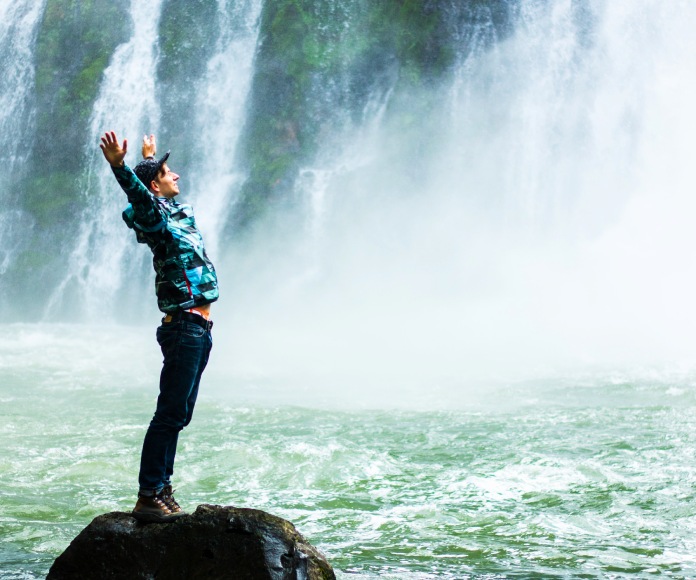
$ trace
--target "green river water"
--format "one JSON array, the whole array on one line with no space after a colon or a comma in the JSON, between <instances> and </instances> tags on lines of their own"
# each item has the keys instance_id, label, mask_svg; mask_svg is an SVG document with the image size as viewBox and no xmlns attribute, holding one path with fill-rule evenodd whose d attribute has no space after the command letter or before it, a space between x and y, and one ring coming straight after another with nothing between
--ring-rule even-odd
<instances>
[{"instance_id":1,"label":"green river water","mask_svg":"<svg viewBox=\"0 0 696 580\"><path fill-rule=\"evenodd\" d=\"M342 579L696 577L696 510L694 456L696 445L696 375L688 371L606 372L503 384L439 403L437 389L406 405L397 390L391 407L383 402L373 407L361 392L359 404L344 404L351 394L331 400L279 384L229 379L212 365L192 423L181 437L175 481L181 503L192 511L200 502L258 508L289 519L308 540L324 552ZM0 579L41 578L75 535L100 513L132 509L140 443L154 406L157 356L151 348L155 341L139 329L109 330L69 326L35 327L4 325L0 353Z\"/></svg>"}]
</instances>

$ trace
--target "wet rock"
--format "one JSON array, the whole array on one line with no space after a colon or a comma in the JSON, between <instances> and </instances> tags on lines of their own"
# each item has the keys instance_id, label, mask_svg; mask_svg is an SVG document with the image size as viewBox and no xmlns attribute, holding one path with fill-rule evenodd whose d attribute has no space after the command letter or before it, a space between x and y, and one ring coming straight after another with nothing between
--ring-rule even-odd
<instances>
[{"instance_id":1,"label":"wet rock","mask_svg":"<svg viewBox=\"0 0 696 580\"><path fill-rule=\"evenodd\" d=\"M106 580L110 579L137 580L223 579L246 580L323 580L336 579L332 568L321 554L304 539L290 522L259 510L207 505L200 505L193 514L166 524L140 524L128 513L114 512L98 516L79 534L56 560L50 570L46 580Z\"/></svg>"}]
</instances>

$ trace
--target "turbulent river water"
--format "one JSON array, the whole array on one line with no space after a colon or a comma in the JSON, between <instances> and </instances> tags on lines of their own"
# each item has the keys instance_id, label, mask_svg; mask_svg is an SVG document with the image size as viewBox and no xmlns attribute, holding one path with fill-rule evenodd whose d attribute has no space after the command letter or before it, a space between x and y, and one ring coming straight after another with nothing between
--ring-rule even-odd
<instances>
[{"instance_id":1,"label":"turbulent river water","mask_svg":"<svg viewBox=\"0 0 696 580\"><path fill-rule=\"evenodd\" d=\"M350 389L332 393L317 384L289 384L286 380L232 375L224 371L227 345L216 344L194 420L182 436L175 477L178 494L188 510L203 502L257 508L291 519L307 538L326 554L340 578L386 579L469 578L575 578L696 577L696 467L696 372L687 368L599 371L522 381L464 386L455 398L455 390L397 388L380 394L392 404L362 394L356 402ZM0 340L0 482L0 577L4 579L43 578L54 559L86 524L103 512L132 509L139 448L154 404L159 358L151 329L136 327L57 325L4 325Z\"/></svg>"}]
</instances>

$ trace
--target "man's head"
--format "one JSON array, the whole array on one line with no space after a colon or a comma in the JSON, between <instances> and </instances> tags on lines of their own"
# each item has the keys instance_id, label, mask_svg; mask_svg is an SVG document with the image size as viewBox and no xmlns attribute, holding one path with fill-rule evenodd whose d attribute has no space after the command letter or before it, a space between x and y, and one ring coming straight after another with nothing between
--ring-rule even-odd
<instances>
[{"instance_id":1,"label":"man's head","mask_svg":"<svg viewBox=\"0 0 696 580\"><path fill-rule=\"evenodd\" d=\"M169 169L166 162L170 154L169 150L161 159L157 160L153 157L145 159L135 166L134 171L139 180L156 196L171 198L179 194L179 188L177 182L180 177Z\"/></svg>"}]
</instances>

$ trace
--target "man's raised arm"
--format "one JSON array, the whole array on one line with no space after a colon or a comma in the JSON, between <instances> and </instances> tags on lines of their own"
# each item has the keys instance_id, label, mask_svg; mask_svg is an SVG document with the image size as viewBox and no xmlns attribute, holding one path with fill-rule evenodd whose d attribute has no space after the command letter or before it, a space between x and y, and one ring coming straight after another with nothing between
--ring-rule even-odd
<instances>
[{"instance_id":1,"label":"man's raised arm","mask_svg":"<svg viewBox=\"0 0 696 580\"><path fill-rule=\"evenodd\" d=\"M154 158L156 154L156 142L154 134L152 134L148 137L146 134L143 138L143 142L141 150L143 159Z\"/></svg>"},{"instance_id":2,"label":"man's raised arm","mask_svg":"<svg viewBox=\"0 0 696 580\"><path fill-rule=\"evenodd\" d=\"M130 218L125 221L132 221L140 229L146 231L160 231L164 222L162 215L152 195L147 188L138 178L131 168L124 161L127 150L127 139L123 139L123 145L119 144L116 134L112 131L105 133L101 140L100 147L116 178L123 191L125 192L132 207L132 211L127 209L125 213L130 214ZM154 151L154 137L152 137L152 146Z\"/></svg>"}]
</instances>

